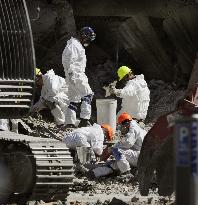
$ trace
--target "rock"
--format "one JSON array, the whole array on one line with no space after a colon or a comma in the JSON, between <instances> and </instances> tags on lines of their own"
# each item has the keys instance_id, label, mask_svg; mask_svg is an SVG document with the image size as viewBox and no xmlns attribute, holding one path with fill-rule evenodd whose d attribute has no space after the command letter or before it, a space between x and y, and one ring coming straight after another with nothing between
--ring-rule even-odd
<instances>
[{"instance_id":1,"label":"rock","mask_svg":"<svg viewBox=\"0 0 198 205\"><path fill-rule=\"evenodd\" d=\"M70 200L69 205L76 205L76 201L71 201Z\"/></svg>"},{"instance_id":2,"label":"rock","mask_svg":"<svg viewBox=\"0 0 198 205\"><path fill-rule=\"evenodd\" d=\"M148 198L148 202L146 203L151 204L152 203L153 197L149 197L151 198Z\"/></svg>"},{"instance_id":3,"label":"rock","mask_svg":"<svg viewBox=\"0 0 198 205\"><path fill-rule=\"evenodd\" d=\"M109 205L128 205L128 204L121 200L114 197L110 203Z\"/></svg>"},{"instance_id":4,"label":"rock","mask_svg":"<svg viewBox=\"0 0 198 205\"><path fill-rule=\"evenodd\" d=\"M37 205L41 205L46 203L42 200L35 202L39 204Z\"/></svg>"},{"instance_id":5,"label":"rock","mask_svg":"<svg viewBox=\"0 0 198 205\"><path fill-rule=\"evenodd\" d=\"M138 197L134 196L131 200L131 202L136 202L140 199Z\"/></svg>"},{"instance_id":6,"label":"rock","mask_svg":"<svg viewBox=\"0 0 198 205\"><path fill-rule=\"evenodd\" d=\"M110 204L110 200L105 200L103 204L104 205L109 205Z\"/></svg>"},{"instance_id":7,"label":"rock","mask_svg":"<svg viewBox=\"0 0 198 205\"><path fill-rule=\"evenodd\" d=\"M103 203L98 199L96 203L96 205L102 205Z\"/></svg>"},{"instance_id":8,"label":"rock","mask_svg":"<svg viewBox=\"0 0 198 205\"><path fill-rule=\"evenodd\" d=\"M163 203L164 203L164 204L168 202L168 199L164 197L163 197L158 200Z\"/></svg>"},{"instance_id":9,"label":"rock","mask_svg":"<svg viewBox=\"0 0 198 205\"><path fill-rule=\"evenodd\" d=\"M25 204L27 205L35 205L36 203L36 201L30 201Z\"/></svg>"}]
</instances>

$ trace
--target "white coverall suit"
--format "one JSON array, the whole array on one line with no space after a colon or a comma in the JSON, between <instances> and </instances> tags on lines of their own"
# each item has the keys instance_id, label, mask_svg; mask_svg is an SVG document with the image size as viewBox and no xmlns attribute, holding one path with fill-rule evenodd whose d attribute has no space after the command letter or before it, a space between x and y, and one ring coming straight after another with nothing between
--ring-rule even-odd
<instances>
[{"instance_id":1,"label":"white coverall suit","mask_svg":"<svg viewBox=\"0 0 198 205\"><path fill-rule=\"evenodd\" d=\"M118 170L122 173L121 174L131 170L130 166L132 166L136 167L138 159L144 138L147 133L146 131L141 128L135 120L132 120L130 124L129 132L122 138L120 142L116 143L112 149L113 156L114 156L116 161L111 161L107 162L108 168L107 166L103 167L99 167L93 170L94 173L96 177L104 176L113 173L113 170Z\"/></svg>"},{"instance_id":2,"label":"white coverall suit","mask_svg":"<svg viewBox=\"0 0 198 205\"><path fill-rule=\"evenodd\" d=\"M122 102L121 109L117 115L118 117L121 113L126 112L134 118L135 118L138 120L143 119L143 121L146 117L149 105L150 99L150 91L145 80L144 79L144 75L142 74L140 75L135 75L137 76L133 79L128 81L126 85L123 89L116 89L116 96L122 98Z\"/></svg>"},{"instance_id":3,"label":"white coverall suit","mask_svg":"<svg viewBox=\"0 0 198 205\"><path fill-rule=\"evenodd\" d=\"M90 147L92 148L95 154L100 155L102 154L103 149L104 135L103 130L100 125L98 125L96 123L89 127L85 127L79 128L70 133L66 134L65 135L63 141L66 145L68 148L73 149L75 150L77 146L81 146Z\"/></svg>"},{"instance_id":4,"label":"white coverall suit","mask_svg":"<svg viewBox=\"0 0 198 205\"><path fill-rule=\"evenodd\" d=\"M65 112L67 108L68 104L68 100L67 91L68 91L65 79L57 75L56 76L54 72L51 68L46 74L42 75L43 83L41 94L39 101L33 106L33 111L36 107L37 111L38 111L46 107L48 107L51 111L51 112L54 117L55 122L58 126L65 123Z\"/></svg>"},{"instance_id":5,"label":"white coverall suit","mask_svg":"<svg viewBox=\"0 0 198 205\"><path fill-rule=\"evenodd\" d=\"M85 73L86 63L86 59L85 50L79 40L75 38L71 37L71 39L67 41L67 44L63 52L62 57L62 63L64 68L66 79L66 83L67 81L69 85L68 90L68 95L70 103L67 110L66 115L66 123L64 124L74 124L74 126L76 122L76 118L77 104L82 101L81 108L80 118L85 119L90 119L91 115L91 104L93 93L89 85L88 80L88 79Z\"/></svg>"}]
</instances>

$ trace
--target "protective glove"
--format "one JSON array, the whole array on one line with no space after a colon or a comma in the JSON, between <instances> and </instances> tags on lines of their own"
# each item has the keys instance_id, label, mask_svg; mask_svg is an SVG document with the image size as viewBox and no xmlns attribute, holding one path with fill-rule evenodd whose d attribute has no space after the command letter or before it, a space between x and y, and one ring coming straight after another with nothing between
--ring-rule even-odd
<instances>
[{"instance_id":1,"label":"protective glove","mask_svg":"<svg viewBox=\"0 0 198 205\"><path fill-rule=\"evenodd\" d=\"M110 86L109 89L109 91L111 95L115 94L116 96L116 90L117 90L114 86Z\"/></svg>"},{"instance_id":2,"label":"protective glove","mask_svg":"<svg viewBox=\"0 0 198 205\"><path fill-rule=\"evenodd\" d=\"M120 94L120 90L115 88L115 86L110 86L109 91L111 95L114 95L119 96Z\"/></svg>"},{"instance_id":3,"label":"protective glove","mask_svg":"<svg viewBox=\"0 0 198 205\"><path fill-rule=\"evenodd\" d=\"M38 102L33 105L30 112L38 112L44 108L45 107L44 104L44 100L42 99L41 98Z\"/></svg>"},{"instance_id":4,"label":"protective glove","mask_svg":"<svg viewBox=\"0 0 198 205\"><path fill-rule=\"evenodd\" d=\"M122 156L122 155L119 150L119 148L115 147L112 149L112 153L116 160L120 160Z\"/></svg>"},{"instance_id":5,"label":"protective glove","mask_svg":"<svg viewBox=\"0 0 198 205\"><path fill-rule=\"evenodd\" d=\"M115 87L117 83L117 81L114 81L114 82L108 85L109 86L104 86L103 88L106 92L105 98L106 97L107 97L111 95L110 91L109 91L112 86L114 86Z\"/></svg>"}]
</instances>

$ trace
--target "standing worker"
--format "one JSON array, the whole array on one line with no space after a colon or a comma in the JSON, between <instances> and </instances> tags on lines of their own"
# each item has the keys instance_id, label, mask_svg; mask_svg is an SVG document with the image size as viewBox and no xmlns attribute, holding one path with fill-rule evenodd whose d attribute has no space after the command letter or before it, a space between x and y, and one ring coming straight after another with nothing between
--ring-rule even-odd
<instances>
[{"instance_id":1,"label":"standing worker","mask_svg":"<svg viewBox=\"0 0 198 205\"><path fill-rule=\"evenodd\" d=\"M144 81L144 76L143 74L139 75L134 75L131 69L126 66L122 66L118 69L117 73L119 78L119 81L121 81L125 84L126 84L124 88L122 89L116 89L115 87L111 87L109 91L110 91L111 94L115 94L118 97L122 98L122 102L121 109L118 114L118 117L121 113L126 112L134 117L133 118L139 121L143 120L146 118L149 104L150 100L150 91L145 80Z\"/></svg>"},{"instance_id":2,"label":"standing worker","mask_svg":"<svg viewBox=\"0 0 198 205\"><path fill-rule=\"evenodd\" d=\"M84 47L86 47L95 39L96 35L92 28L88 27L83 27L78 33L76 38L72 37L68 40L65 48L62 55L62 63L65 71L66 81L69 85L68 90L68 95L70 103L67 110L65 118L66 122L65 124L69 127L75 127L76 121L76 113L78 104L81 102L81 111L80 116L81 120L79 126L80 127L90 126L91 108L91 103L93 95L92 89L90 88L87 77L85 73L86 63L86 58L85 51Z\"/></svg>"},{"instance_id":3,"label":"standing worker","mask_svg":"<svg viewBox=\"0 0 198 205\"><path fill-rule=\"evenodd\" d=\"M57 125L64 125L65 121L65 114L66 108L68 104L67 90L67 86L64 78L60 77L61 76L56 75L52 69L47 72L46 74L42 75L40 69L36 68L36 85L37 87L41 87L41 95L39 101L33 105L32 110L32 112L38 112L44 108L47 107L50 109L52 114L54 118L54 120Z\"/></svg>"},{"instance_id":4,"label":"standing worker","mask_svg":"<svg viewBox=\"0 0 198 205\"><path fill-rule=\"evenodd\" d=\"M121 140L112 147L109 152L113 155L116 161L111 161L107 163L108 166L99 167L94 169L93 172L95 176L95 177L99 177L107 175L113 173L113 171L119 171L121 175L125 175L130 174L131 166L133 167L137 167L137 163L140 152L144 138L147 133L146 131L141 128L135 120L133 120L131 116L127 113L122 113L118 118L118 128L121 132Z\"/></svg>"}]
</instances>

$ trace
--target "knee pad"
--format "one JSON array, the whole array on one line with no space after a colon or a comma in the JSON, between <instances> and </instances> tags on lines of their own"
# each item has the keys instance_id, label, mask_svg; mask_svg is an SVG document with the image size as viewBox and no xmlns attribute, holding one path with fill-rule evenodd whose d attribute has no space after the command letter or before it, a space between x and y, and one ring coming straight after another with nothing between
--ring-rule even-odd
<instances>
[{"instance_id":1,"label":"knee pad","mask_svg":"<svg viewBox=\"0 0 198 205\"><path fill-rule=\"evenodd\" d=\"M90 94L81 98L81 101L83 101L89 104L91 104L93 96L93 94Z\"/></svg>"},{"instance_id":2,"label":"knee pad","mask_svg":"<svg viewBox=\"0 0 198 205\"><path fill-rule=\"evenodd\" d=\"M77 112L78 106L79 103L71 102L70 103L68 107L69 109L74 111Z\"/></svg>"}]
</instances>

